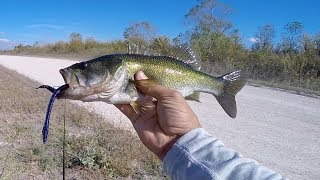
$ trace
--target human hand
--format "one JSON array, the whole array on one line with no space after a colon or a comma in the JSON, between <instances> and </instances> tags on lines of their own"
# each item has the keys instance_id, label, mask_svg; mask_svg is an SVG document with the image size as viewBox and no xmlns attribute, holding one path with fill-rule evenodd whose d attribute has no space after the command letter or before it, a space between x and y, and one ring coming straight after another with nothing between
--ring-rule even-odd
<instances>
[{"instance_id":1,"label":"human hand","mask_svg":"<svg viewBox=\"0 0 320 180\"><path fill-rule=\"evenodd\" d=\"M136 86L140 91L146 95L153 97L158 100L155 102L147 102L151 104L145 106L146 108L142 114L137 114L130 105L114 105L130 119L140 139L145 146L162 160L166 154L171 148L178 138L191 130L201 126L196 116L180 93L174 90L155 84L145 81L138 81L148 79L141 70L135 74Z\"/></svg>"}]
</instances>

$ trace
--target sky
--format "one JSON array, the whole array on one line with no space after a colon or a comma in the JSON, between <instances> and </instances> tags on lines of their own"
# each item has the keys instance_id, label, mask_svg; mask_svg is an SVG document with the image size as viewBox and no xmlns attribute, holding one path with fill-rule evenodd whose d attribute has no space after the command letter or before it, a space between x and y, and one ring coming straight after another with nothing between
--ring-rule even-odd
<instances>
[{"instance_id":1,"label":"sky","mask_svg":"<svg viewBox=\"0 0 320 180\"><path fill-rule=\"evenodd\" d=\"M154 25L159 35L165 35L171 38L176 37L180 32L185 32L187 27L184 20L184 16L193 7L197 4L198 0L156 0L152 1L144 0L108 0L110 1L96 0L85 1L83 0L57 0L53 1L33 0L28 1L14 0L2 0L0 3L0 49L11 49L18 44L32 44L36 41L43 43L67 40L72 32L78 32L82 34L83 38L92 37L100 41L108 41L123 38L123 33L126 27L135 22L147 21ZM235 0L221 0L219 1L231 7L232 13L226 18L233 23L234 28L239 29L240 34L244 44L249 46L254 39L254 35L258 27L267 24L271 24L275 26L278 37L284 25L293 21L298 21L303 23L305 32L312 35L320 31L320 1L316 0L303 1L301 0Z\"/></svg>"}]
</instances>

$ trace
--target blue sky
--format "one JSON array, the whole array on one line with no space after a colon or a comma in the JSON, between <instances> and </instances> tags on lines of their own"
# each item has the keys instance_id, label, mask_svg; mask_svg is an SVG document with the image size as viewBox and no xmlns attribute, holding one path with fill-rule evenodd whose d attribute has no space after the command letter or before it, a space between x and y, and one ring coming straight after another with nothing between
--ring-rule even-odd
<instances>
[{"instance_id":1,"label":"blue sky","mask_svg":"<svg viewBox=\"0 0 320 180\"><path fill-rule=\"evenodd\" d=\"M133 1L115 0L103 1L93 0L89 1L79 0L57 0L53 1L33 0L28 1L12 0L4 0L0 2L0 49L6 49L14 47L17 44L33 44L36 40L44 43L62 40L68 40L69 33L78 32L82 34L84 38L89 37L93 37L98 40L105 41L123 38L123 30L133 22L148 21L155 26L159 35L165 35L174 38L181 32L185 32L184 16L190 8L197 4L197 0L158 0L154 1L140 0ZM232 22L235 28L239 29L244 44L249 45L251 38L257 30L257 27L266 24L273 24L279 35L283 26L288 22L299 21L303 23L305 32L312 34L320 31L320 1L316 0L303 1L293 0L271 0L267 1L249 0L219 0L231 7L233 11L229 18Z\"/></svg>"}]
</instances>

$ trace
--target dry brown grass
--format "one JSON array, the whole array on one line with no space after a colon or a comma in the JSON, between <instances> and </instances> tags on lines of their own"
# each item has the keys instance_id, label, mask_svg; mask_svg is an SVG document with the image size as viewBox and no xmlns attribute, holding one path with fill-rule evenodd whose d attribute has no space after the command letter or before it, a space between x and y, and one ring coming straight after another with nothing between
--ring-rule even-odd
<instances>
[{"instance_id":1,"label":"dry brown grass","mask_svg":"<svg viewBox=\"0 0 320 180\"><path fill-rule=\"evenodd\" d=\"M66 118L66 129L67 147L66 149L67 179L120 179L124 178L143 179L160 179L164 178L162 171L161 162L144 147L138 139L129 132L112 126L106 123L103 118L95 114L89 112L82 108L63 100L55 102L51 117L51 122L48 141L46 145L42 145L41 132L48 101L50 97L50 93L44 90L34 90L39 84L28 79L10 70L0 67L0 166L0 179L61 179L62 165L62 148L63 126L63 118Z\"/></svg>"}]
</instances>

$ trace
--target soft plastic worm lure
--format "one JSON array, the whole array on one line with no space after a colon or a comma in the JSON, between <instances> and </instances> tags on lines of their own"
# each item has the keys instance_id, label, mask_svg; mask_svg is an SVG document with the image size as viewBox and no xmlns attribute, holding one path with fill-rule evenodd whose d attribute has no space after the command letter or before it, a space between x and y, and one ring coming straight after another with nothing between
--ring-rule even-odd
<instances>
[{"instance_id":1,"label":"soft plastic worm lure","mask_svg":"<svg viewBox=\"0 0 320 180\"><path fill-rule=\"evenodd\" d=\"M43 88L47 89L51 92L53 93L50 99L47 109L46 116L44 124L42 131L42 133L43 143L45 144L47 140L49 128L49 122L52 108L54 101L59 95L60 92L65 90L70 87L69 86L68 84L65 84L56 89L52 87L47 85L43 85L37 88Z\"/></svg>"}]
</instances>

